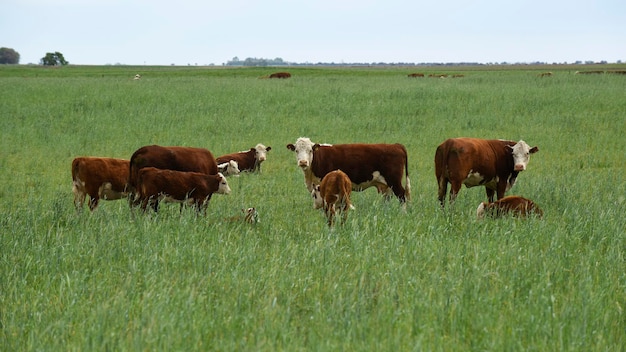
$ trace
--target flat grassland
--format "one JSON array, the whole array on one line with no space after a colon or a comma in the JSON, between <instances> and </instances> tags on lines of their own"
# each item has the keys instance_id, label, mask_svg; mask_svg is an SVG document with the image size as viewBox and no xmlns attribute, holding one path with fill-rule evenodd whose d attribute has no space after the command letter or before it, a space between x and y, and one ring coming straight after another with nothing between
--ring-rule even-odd
<instances>
[{"instance_id":1,"label":"flat grassland","mask_svg":"<svg viewBox=\"0 0 626 352\"><path fill-rule=\"evenodd\" d=\"M281 68L131 67L124 66L48 68L7 65L0 70L0 350L207 350L296 351L300 350L443 351L491 350L502 351L623 351L626 338L626 75L576 75L574 66L449 68L289 68L291 80L258 79ZM216 155L247 149L259 143L272 147L261 173L229 178L232 194L213 196L206 217L167 203L157 213L130 212L126 201L102 201L96 212L74 210L69 164L76 155L127 158L140 146L151 144L206 147ZM396 200L386 202L372 189L352 194L355 207L346 224L329 231L322 212L314 210L293 154L284 147L303 135L324 143L403 143L408 149L412 199L405 213ZM475 219L475 208L485 197L484 188L462 189L453 208L439 209L433 159L436 146L447 138L463 136L523 140L539 149L510 193L532 198L545 212L544 219ZM229 219L251 205L259 210L261 222L253 226ZM411 72L465 74L462 78L407 78ZM543 71L553 71L552 77L537 77ZM624 69L623 65L601 69Z\"/></svg>"}]
</instances>

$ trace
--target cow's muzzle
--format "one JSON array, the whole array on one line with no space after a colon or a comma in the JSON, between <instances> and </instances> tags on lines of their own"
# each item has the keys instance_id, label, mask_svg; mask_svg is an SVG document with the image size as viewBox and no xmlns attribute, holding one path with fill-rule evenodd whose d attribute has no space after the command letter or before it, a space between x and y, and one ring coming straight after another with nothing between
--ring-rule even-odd
<instances>
[{"instance_id":1,"label":"cow's muzzle","mask_svg":"<svg viewBox=\"0 0 626 352\"><path fill-rule=\"evenodd\" d=\"M524 164L516 164L514 167L514 171L525 171L526 167Z\"/></svg>"}]
</instances>

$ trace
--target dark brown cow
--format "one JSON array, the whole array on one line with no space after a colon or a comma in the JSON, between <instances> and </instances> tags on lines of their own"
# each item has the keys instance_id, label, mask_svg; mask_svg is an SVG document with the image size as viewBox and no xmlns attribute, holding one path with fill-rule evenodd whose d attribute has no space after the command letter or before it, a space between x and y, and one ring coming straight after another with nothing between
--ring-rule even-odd
<instances>
[{"instance_id":1,"label":"dark brown cow","mask_svg":"<svg viewBox=\"0 0 626 352\"><path fill-rule=\"evenodd\" d=\"M530 148L524 141L487 140L472 138L456 138L447 140L437 147L435 157L435 172L438 184L438 198L443 208L449 182L451 184L450 203L454 201L463 183L466 187L485 186L487 195L490 202L494 202L494 193L497 193L497 199L503 198L505 194L515 183L518 173L525 170L531 154L539 151L537 147Z\"/></svg>"},{"instance_id":2,"label":"dark brown cow","mask_svg":"<svg viewBox=\"0 0 626 352\"><path fill-rule=\"evenodd\" d=\"M224 176L220 173L213 175L195 172L188 172L160 169L152 167L144 167L138 171L137 184L137 191L139 201L143 210L145 210L149 204L156 212L158 209L159 201L164 200L192 204L198 211L205 210L213 193L224 194L229 194L231 190Z\"/></svg>"},{"instance_id":3,"label":"dark brown cow","mask_svg":"<svg viewBox=\"0 0 626 352\"><path fill-rule=\"evenodd\" d=\"M238 167L241 172L248 171L255 171L260 173L261 169L261 163L265 161L267 157L267 152L271 151L271 147L266 147L262 144L258 143L255 147L251 148L247 151L238 152L225 155L215 158L218 164L226 163L232 160L237 162Z\"/></svg>"},{"instance_id":4,"label":"dark brown cow","mask_svg":"<svg viewBox=\"0 0 626 352\"><path fill-rule=\"evenodd\" d=\"M72 162L72 173L74 200L75 205L79 209L83 207L86 196L89 195L90 199L88 203L89 208L93 211L98 205L99 199L112 200L123 198L127 196L126 184L128 180L129 168L129 161L124 159L92 157L77 157Z\"/></svg>"},{"instance_id":5,"label":"dark brown cow","mask_svg":"<svg viewBox=\"0 0 626 352\"><path fill-rule=\"evenodd\" d=\"M351 207L350 197L352 185L350 178L345 173L340 170L336 170L330 172L324 176L320 184L311 192L314 199L314 208L318 209L323 207L327 220L328 226L332 227L334 223L334 219L337 209L342 213L342 225L347 219L348 211Z\"/></svg>"},{"instance_id":6,"label":"dark brown cow","mask_svg":"<svg viewBox=\"0 0 626 352\"><path fill-rule=\"evenodd\" d=\"M305 176L305 183L309 192L313 191L314 185L318 185L327 173L339 169L346 173L352 182L352 190L361 191L370 187L374 186L388 197L392 191L403 204L410 199L410 183L408 171L408 159L405 147L400 144L353 144L321 145L313 142L308 138L301 137L293 144L288 144L287 148L296 153L298 165L303 171ZM406 190L402 185L403 170L406 178Z\"/></svg>"},{"instance_id":7,"label":"dark brown cow","mask_svg":"<svg viewBox=\"0 0 626 352\"><path fill-rule=\"evenodd\" d=\"M545 77L549 77L553 76L553 73L551 72L543 72L538 75L538 77L542 78Z\"/></svg>"},{"instance_id":8,"label":"dark brown cow","mask_svg":"<svg viewBox=\"0 0 626 352\"><path fill-rule=\"evenodd\" d=\"M424 73L412 73L407 75L410 78L412 78L425 77Z\"/></svg>"},{"instance_id":9,"label":"dark brown cow","mask_svg":"<svg viewBox=\"0 0 626 352\"><path fill-rule=\"evenodd\" d=\"M218 173L217 163L212 153L208 150L203 148L181 147L176 146L172 147L166 147L155 145L141 147L133 153L130 160L128 184L130 193L135 193L136 187L136 182L139 170L145 167L151 167L181 171L188 171L197 172L214 175Z\"/></svg>"},{"instance_id":10,"label":"dark brown cow","mask_svg":"<svg viewBox=\"0 0 626 352\"><path fill-rule=\"evenodd\" d=\"M477 218L482 219L486 215L493 217L499 217L508 214L513 216L526 217L533 214L539 217L543 217L543 212L532 200L517 196L508 196L493 202L482 202L477 209Z\"/></svg>"},{"instance_id":11,"label":"dark brown cow","mask_svg":"<svg viewBox=\"0 0 626 352\"><path fill-rule=\"evenodd\" d=\"M589 71L576 71L575 74L604 74L604 71L600 70L593 70Z\"/></svg>"},{"instance_id":12,"label":"dark brown cow","mask_svg":"<svg viewBox=\"0 0 626 352\"><path fill-rule=\"evenodd\" d=\"M278 73L273 73L269 75L270 80L271 79L273 78L286 79L291 77L291 74L288 72L276 72Z\"/></svg>"}]
</instances>

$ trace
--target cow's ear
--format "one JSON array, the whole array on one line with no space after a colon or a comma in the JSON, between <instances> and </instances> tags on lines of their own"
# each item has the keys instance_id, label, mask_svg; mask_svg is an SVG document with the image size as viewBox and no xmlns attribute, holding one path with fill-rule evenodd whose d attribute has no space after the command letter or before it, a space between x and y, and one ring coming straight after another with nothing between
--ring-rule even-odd
<instances>
[{"instance_id":1,"label":"cow's ear","mask_svg":"<svg viewBox=\"0 0 626 352\"><path fill-rule=\"evenodd\" d=\"M292 151L295 151L295 146L292 144L287 144L286 148L287 146L287 150L288 149Z\"/></svg>"},{"instance_id":2,"label":"cow's ear","mask_svg":"<svg viewBox=\"0 0 626 352\"><path fill-rule=\"evenodd\" d=\"M319 143L315 143L312 148L313 151L317 150L320 146L320 145Z\"/></svg>"},{"instance_id":3,"label":"cow's ear","mask_svg":"<svg viewBox=\"0 0 626 352\"><path fill-rule=\"evenodd\" d=\"M537 146L536 146L532 148L531 148L529 152L531 154L538 152L539 150Z\"/></svg>"},{"instance_id":4,"label":"cow's ear","mask_svg":"<svg viewBox=\"0 0 626 352\"><path fill-rule=\"evenodd\" d=\"M250 148L251 153L252 152L256 152L256 149L254 148Z\"/></svg>"},{"instance_id":5,"label":"cow's ear","mask_svg":"<svg viewBox=\"0 0 626 352\"><path fill-rule=\"evenodd\" d=\"M267 148L266 146L266 151L270 151L271 149L271 148L269 145Z\"/></svg>"}]
</instances>

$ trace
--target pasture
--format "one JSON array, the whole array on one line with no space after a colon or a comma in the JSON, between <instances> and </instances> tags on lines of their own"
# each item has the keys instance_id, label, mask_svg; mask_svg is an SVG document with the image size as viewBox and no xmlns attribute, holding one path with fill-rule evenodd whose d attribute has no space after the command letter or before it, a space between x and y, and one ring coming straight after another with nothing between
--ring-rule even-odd
<instances>
[{"instance_id":1,"label":"pasture","mask_svg":"<svg viewBox=\"0 0 626 352\"><path fill-rule=\"evenodd\" d=\"M623 75L576 75L574 66L473 68L289 68L292 78L279 80L258 78L285 68L122 67L54 67L0 66L0 214L0 345L2 350L202 350L295 351L304 350L441 351L448 350L545 351L622 351L626 343L626 81ZM259 143L272 147L261 173L228 178L232 194L212 196L206 217L174 204L163 204L158 214L131 212L126 201L102 201L96 212L74 210L70 166L75 156L103 156L127 159L140 146L151 144L204 147L219 155L248 149ZM354 207L345 225L329 230L322 211L314 209L293 153L284 147L302 135L324 143L403 143L408 150L412 195L405 213L396 199L386 202L372 189L351 194ZM437 145L448 138L462 136L519 140L540 148L509 193L530 198L544 210L544 219L475 219L476 206L486 199L484 188L462 188L453 208L439 209L433 159ZM257 207L260 223L253 225L231 219L246 207ZM407 78L412 72L465 74L463 78ZM549 70L553 76L540 78L537 74Z\"/></svg>"}]
</instances>

